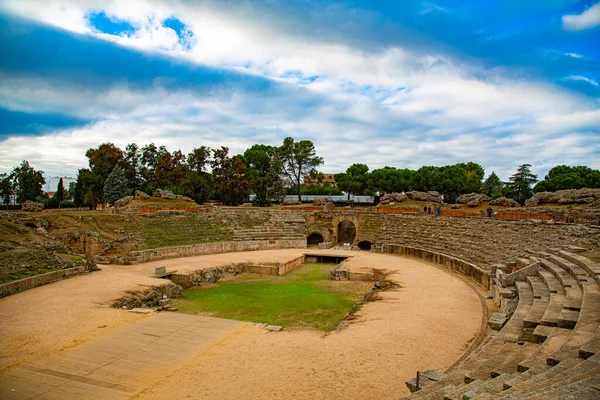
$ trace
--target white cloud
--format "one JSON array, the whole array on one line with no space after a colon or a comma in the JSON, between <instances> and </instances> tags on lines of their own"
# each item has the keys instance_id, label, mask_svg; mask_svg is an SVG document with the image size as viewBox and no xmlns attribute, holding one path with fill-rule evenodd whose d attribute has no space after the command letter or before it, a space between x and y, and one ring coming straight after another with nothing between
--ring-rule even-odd
<instances>
[{"instance_id":1,"label":"white cloud","mask_svg":"<svg viewBox=\"0 0 600 400\"><path fill-rule=\"evenodd\" d=\"M577 31L594 28L600 25L600 2L587 9L587 10L580 14L565 15L562 17L563 27L568 30L572 30Z\"/></svg>"},{"instance_id":2,"label":"white cloud","mask_svg":"<svg viewBox=\"0 0 600 400\"><path fill-rule=\"evenodd\" d=\"M584 76L576 75L572 75L568 77L568 79L578 81L583 81L588 83L594 86L599 86L598 82L590 78Z\"/></svg>"},{"instance_id":3,"label":"white cloud","mask_svg":"<svg viewBox=\"0 0 600 400\"><path fill-rule=\"evenodd\" d=\"M234 90L204 97L185 90L168 91L157 82L153 89L132 91L128 86L117 85L101 91L55 86L42 79L0 79L0 105L9 109L31 112L59 112L99 121L85 127L40 137L13 137L0 143L0 169L13 168L15 159L39 160L41 169L52 170L60 168L55 155L69 153L64 162L68 173L85 165L84 150L110 140L123 147L129 142L166 144L170 149L180 148L186 152L196 145L229 146L236 153L259 141L277 145L286 135L314 140L321 155L326 158L328 172L339 172L354 162L363 162L374 168L389 165L412 168L473 160L485 166L493 166L502 177L512 174L511 168L498 165L517 165L518 161L547 163L549 159L571 164L571 160L583 160L592 167L599 168L594 153L599 148L587 145L581 139L600 127L597 103L552 85L517 79L470 64L466 65L424 48L418 53L398 47L376 48L369 52L342 43L336 44L301 38L266 23L257 24L205 5L153 0L108 1L92 0L5 0L0 7L15 14L130 48L167 55L175 59L259 76L289 85L286 93L277 98L260 98L260 108L253 96ZM129 22L136 30L130 34L110 35L94 30L87 19L88 13L103 11L110 17ZM195 43L190 49L182 44L174 31L163 26L163 20L173 16L181 20L195 36ZM306 114L298 111L309 94L323 101ZM557 144L579 146L569 150L554 148ZM598 84L589 78L573 75L571 78ZM566 53L568 57L581 58L578 53ZM569 141L559 139L570 132Z\"/></svg>"}]
</instances>

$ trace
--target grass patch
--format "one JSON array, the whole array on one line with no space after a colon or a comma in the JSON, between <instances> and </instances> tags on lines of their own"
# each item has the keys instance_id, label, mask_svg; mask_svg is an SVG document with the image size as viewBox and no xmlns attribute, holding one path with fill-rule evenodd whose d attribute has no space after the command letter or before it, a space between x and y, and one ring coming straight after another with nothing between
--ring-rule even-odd
<instances>
[{"instance_id":1,"label":"grass patch","mask_svg":"<svg viewBox=\"0 0 600 400\"><path fill-rule=\"evenodd\" d=\"M305 264L282 277L251 275L242 276L234 280L217 283L215 287L193 289L184 292L184 298L176 302L180 312L207 315L231 319L280 325L286 328L303 328L314 329L328 332L334 330L357 302L361 301L373 284L368 282L342 281L329 281L329 272L336 264L318 263L320 264Z\"/></svg>"}]
</instances>

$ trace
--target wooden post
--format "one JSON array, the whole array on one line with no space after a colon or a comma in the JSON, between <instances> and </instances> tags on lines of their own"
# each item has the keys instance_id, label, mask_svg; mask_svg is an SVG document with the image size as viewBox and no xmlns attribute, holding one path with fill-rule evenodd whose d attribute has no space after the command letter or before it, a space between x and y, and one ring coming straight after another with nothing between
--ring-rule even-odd
<instances>
[{"instance_id":1,"label":"wooden post","mask_svg":"<svg viewBox=\"0 0 600 400\"><path fill-rule=\"evenodd\" d=\"M416 376L416 388L415 392L419 391L420 389L420 371L417 371Z\"/></svg>"}]
</instances>

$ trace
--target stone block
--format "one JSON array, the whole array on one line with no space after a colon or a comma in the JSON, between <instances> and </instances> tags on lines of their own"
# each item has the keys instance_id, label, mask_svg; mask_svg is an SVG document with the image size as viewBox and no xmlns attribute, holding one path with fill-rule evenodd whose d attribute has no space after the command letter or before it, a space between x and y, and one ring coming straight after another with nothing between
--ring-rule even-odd
<instances>
[{"instance_id":1,"label":"stone block","mask_svg":"<svg viewBox=\"0 0 600 400\"><path fill-rule=\"evenodd\" d=\"M493 313L492 317L488 320L488 326L492 329L496 330L500 330L506 322L507 320L507 315L503 313L501 313L495 312L497 313Z\"/></svg>"},{"instance_id":2,"label":"stone block","mask_svg":"<svg viewBox=\"0 0 600 400\"><path fill-rule=\"evenodd\" d=\"M160 266L155 268L155 274L158 275L166 273L166 267L164 266Z\"/></svg>"}]
</instances>

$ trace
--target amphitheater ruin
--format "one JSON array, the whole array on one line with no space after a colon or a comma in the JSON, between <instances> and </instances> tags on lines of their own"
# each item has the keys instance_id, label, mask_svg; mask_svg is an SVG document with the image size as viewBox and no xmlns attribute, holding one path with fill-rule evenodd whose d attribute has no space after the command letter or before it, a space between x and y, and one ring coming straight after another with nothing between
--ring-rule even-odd
<instances>
[{"instance_id":1,"label":"amphitheater ruin","mask_svg":"<svg viewBox=\"0 0 600 400\"><path fill-rule=\"evenodd\" d=\"M366 208L299 207L278 209L211 207L190 212L162 210L132 215L92 212L4 213L1 220L28 228L66 244L71 252L94 258L101 270L90 272L87 267L47 279L36 277L2 285L0 304L0 399L162 399L167 398L330 399L497 399L600 398L600 228L593 224L577 224L551 217L492 218L443 214L439 217ZM363 304L341 328L329 333L303 329L272 329L268 320L261 324L173 312L149 312L167 304L184 287L226 280L239 273L286 274L308 258L336 260L331 279L371 281L376 289L384 281L394 283L395 288L377 293L377 300ZM166 246L132 246L143 227L149 237L162 230L178 236ZM157 225L152 232L144 224ZM140 313L122 309L141 308Z\"/></svg>"}]
</instances>

